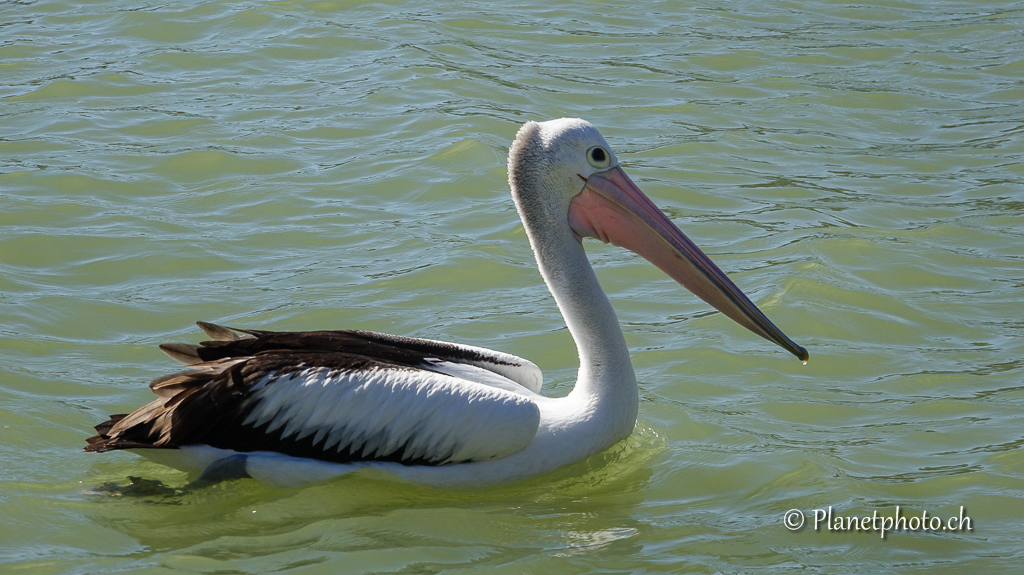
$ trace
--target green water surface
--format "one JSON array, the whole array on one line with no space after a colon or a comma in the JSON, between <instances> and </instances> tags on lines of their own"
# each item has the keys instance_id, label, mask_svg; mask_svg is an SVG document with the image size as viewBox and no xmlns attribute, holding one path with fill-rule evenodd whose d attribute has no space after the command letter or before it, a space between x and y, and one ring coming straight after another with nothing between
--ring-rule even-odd
<instances>
[{"instance_id":1,"label":"green water surface","mask_svg":"<svg viewBox=\"0 0 1024 575\"><path fill-rule=\"evenodd\" d=\"M1024 562L1024 305L1024 2L906 1L483 2L217 1L76 3L44 0L0 3L0 573L47 573L1016 573ZM304 489L276 490L245 480L184 492L185 476L127 453L83 454L92 425L151 400L147 382L177 367L154 347L164 341L199 341L196 319L268 329L358 328L470 343L529 357L545 371L546 393L565 395L575 380L576 350L539 275L506 188L505 153L520 124L563 116L583 116L601 129L631 176L812 358L806 366L718 314L634 254L590 241L587 249L624 328L641 388L640 420L631 438L590 459L528 482L476 491L444 492L359 475ZM969 531L815 531L814 512L831 507L836 516L907 516L970 517ZM126 491L129 476L160 481L170 490ZM782 520L790 508L806 514L806 525L792 532Z\"/></svg>"}]
</instances>

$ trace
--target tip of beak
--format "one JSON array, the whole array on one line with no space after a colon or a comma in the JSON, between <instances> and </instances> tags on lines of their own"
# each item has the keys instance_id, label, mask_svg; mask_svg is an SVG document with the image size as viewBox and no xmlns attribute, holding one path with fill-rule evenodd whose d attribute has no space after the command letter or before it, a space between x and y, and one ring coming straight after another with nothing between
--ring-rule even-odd
<instances>
[{"instance_id":1,"label":"tip of beak","mask_svg":"<svg viewBox=\"0 0 1024 575\"><path fill-rule=\"evenodd\" d=\"M809 353L806 349L801 346L796 346L796 352L795 354L800 361L801 361L803 365L807 365L809 358Z\"/></svg>"}]
</instances>

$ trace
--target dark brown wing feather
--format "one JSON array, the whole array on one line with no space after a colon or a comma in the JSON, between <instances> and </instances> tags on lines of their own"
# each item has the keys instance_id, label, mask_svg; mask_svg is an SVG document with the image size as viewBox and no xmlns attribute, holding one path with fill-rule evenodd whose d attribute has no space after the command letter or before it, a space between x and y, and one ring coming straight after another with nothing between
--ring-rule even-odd
<instances>
[{"instance_id":1,"label":"dark brown wing feather","mask_svg":"<svg viewBox=\"0 0 1024 575\"><path fill-rule=\"evenodd\" d=\"M453 344L367 331L353 330L291 332L279 332L231 328L200 322L200 326L215 340L202 342L194 351L200 360L205 361L234 357L254 355L264 351L290 350L312 352L337 352L362 356L389 363L411 367L424 368L429 358L456 362L479 361L504 365L514 365ZM228 330L234 333L234 339L229 339ZM175 346L175 351L184 351Z\"/></svg>"},{"instance_id":2,"label":"dark brown wing feather","mask_svg":"<svg viewBox=\"0 0 1024 575\"><path fill-rule=\"evenodd\" d=\"M245 382L238 367L244 360L217 362L156 380L151 385L159 398L127 415L114 415L107 421L96 426L97 435L87 439L86 451L97 452L144 447L153 448L171 448L191 443L190 437L201 437L243 398L246 390Z\"/></svg>"}]
</instances>

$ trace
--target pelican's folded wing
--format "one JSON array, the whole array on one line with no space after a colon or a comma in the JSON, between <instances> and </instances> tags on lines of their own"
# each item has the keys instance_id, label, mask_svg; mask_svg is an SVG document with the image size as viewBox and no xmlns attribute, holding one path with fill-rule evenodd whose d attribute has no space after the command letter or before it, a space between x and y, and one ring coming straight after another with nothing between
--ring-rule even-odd
<instances>
[{"instance_id":1,"label":"pelican's folded wing","mask_svg":"<svg viewBox=\"0 0 1024 575\"><path fill-rule=\"evenodd\" d=\"M99 434L89 440L88 451L202 444L244 452L269 451L333 462L384 461L428 465L487 460L505 456L524 448L535 436L539 423L539 408L529 397L437 372L380 362L360 356L337 352L269 351L250 356L198 363L180 374L155 380L151 387L162 397L127 416L115 416L97 428Z\"/></svg>"},{"instance_id":2,"label":"pelican's folded wing","mask_svg":"<svg viewBox=\"0 0 1024 575\"><path fill-rule=\"evenodd\" d=\"M539 393L543 382L542 372L534 363L514 355L479 347L426 339L405 337L382 333L357 330L282 332L230 328L199 321L199 326L213 339L196 346L184 344L165 344L160 347L175 359L189 363L249 355L271 350L324 351L354 354L389 363L439 371L493 386L493 378L473 376L474 370L461 370L458 365L465 365L485 370L498 375L534 393Z\"/></svg>"}]
</instances>

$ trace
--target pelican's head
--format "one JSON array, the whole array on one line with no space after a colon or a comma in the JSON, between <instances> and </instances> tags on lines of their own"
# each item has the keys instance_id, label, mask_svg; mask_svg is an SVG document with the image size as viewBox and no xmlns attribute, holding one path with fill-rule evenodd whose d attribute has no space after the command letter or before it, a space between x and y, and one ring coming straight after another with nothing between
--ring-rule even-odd
<instances>
[{"instance_id":1,"label":"pelican's head","mask_svg":"<svg viewBox=\"0 0 1024 575\"><path fill-rule=\"evenodd\" d=\"M807 351L784 335L747 297L636 185L623 171L605 139L592 124L580 119L559 119L541 123L528 122L519 131L509 151L509 180L515 202L539 259L545 249L558 249L546 244L564 237L570 229L576 240L589 237L629 249L642 256L696 295L747 329L777 344L804 361L809 357Z\"/></svg>"}]
</instances>

